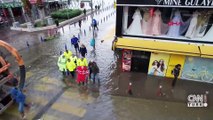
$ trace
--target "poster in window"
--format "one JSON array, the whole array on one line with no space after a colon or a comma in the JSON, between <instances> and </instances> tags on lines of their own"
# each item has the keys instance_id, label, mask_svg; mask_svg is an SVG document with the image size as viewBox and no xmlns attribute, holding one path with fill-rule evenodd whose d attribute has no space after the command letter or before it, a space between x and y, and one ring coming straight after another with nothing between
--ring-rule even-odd
<instances>
[{"instance_id":1,"label":"poster in window","mask_svg":"<svg viewBox=\"0 0 213 120\"><path fill-rule=\"evenodd\" d=\"M122 52L122 71L130 72L129 71L131 70L131 66L132 52L133 51L124 49Z\"/></svg>"},{"instance_id":2,"label":"poster in window","mask_svg":"<svg viewBox=\"0 0 213 120\"><path fill-rule=\"evenodd\" d=\"M165 76L167 69L168 63L170 56L169 54L153 53L151 53L150 61L149 64L149 68L148 73L149 75L160 76Z\"/></svg>"},{"instance_id":3,"label":"poster in window","mask_svg":"<svg viewBox=\"0 0 213 120\"><path fill-rule=\"evenodd\" d=\"M186 57L186 62L185 60L184 69L183 67L181 78L187 80L192 80L196 81L205 82L213 83L213 60L211 59L196 57Z\"/></svg>"}]
</instances>

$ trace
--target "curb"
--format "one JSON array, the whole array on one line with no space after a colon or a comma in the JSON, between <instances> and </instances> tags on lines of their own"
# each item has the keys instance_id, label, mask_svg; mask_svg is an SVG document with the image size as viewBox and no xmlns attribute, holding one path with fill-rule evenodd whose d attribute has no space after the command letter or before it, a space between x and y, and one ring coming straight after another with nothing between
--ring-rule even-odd
<instances>
[{"instance_id":1,"label":"curb","mask_svg":"<svg viewBox=\"0 0 213 120\"><path fill-rule=\"evenodd\" d=\"M28 32L33 32L42 31L46 30L53 29L57 28L55 24L53 25L44 27L34 28L29 28L15 27L10 27L11 30L21 31ZM71 23L72 24L79 20L80 19L84 18L85 17L84 14L82 14L80 15L75 17L71 19L69 19L60 23L59 24L59 28ZM92 12L91 10L86 16L88 16L92 14ZM96 12L96 10L92 11L95 12ZM26 24L25 22L24 24Z\"/></svg>"}]
</instances>

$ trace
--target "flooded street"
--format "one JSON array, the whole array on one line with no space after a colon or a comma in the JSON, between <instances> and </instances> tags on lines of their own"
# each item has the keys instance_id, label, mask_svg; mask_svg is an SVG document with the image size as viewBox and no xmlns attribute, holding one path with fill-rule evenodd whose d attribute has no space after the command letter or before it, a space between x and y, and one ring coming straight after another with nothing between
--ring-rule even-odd
<instances>
[{"instance_id":1,"label":"flooded street","mask_svg":"<svg viewBox=\"0 0 213 120\"><path fill-rule=\"evenodd\" d=\"M37 119L45 120L213 120L213 113L212 115L213 108L211 103L208 108L187 108L184 99L182 99L175 101L174 100L156 99L149 95L152 87L154 95L156 90L157 83L152 81L143 81L142 91L147 93L147 95L136 97L129 96L126 93L128 82L141 78L145 80L147 76L135 73L131 73L125 74L120 70L121 68L118 54L111 50L111 46L115 31L115 22L116 16L114 7L95 15L94 18L99 21L99 30L97 31L96 46L95 52L90 45L90 41L92 37L92 31L88 29L91 23L91 18L89 15L88 20L82 22L82 34L79 30L78 24L68 25L64 26L64 31L60 28L60 37L46 42L41 42L38 38L42 33L36 33L33 37L34 42L30 42L30 47L26 48L25 43L30 37L28 39L25 35L25 41L21 42L17 46L11 42L20 52L25 62L26 68L26 82L25 86L27 97L27 102L32 104L30 110L26 112L27 120L39 120ZM75 80L70 77L63 78L57 66L57 61L59 56L59 52L65 50L65 45L67 45L68 49L75 53L74 47L71 44L70 40L73 35L79 36L80 34L80 43L83 43L87 47L88 53L86 57L88 61L91 60L95 60L100 69L100 84L92 84L92 81L85 87L81 87L75 84ZM20 118L18 111L17 105L13 105L0 116L0 120L19 120ZM70 81L74 85L71 87L67 86L64 81L66 80ZM147 84L151 84L152 83L156 86L144 86ZM212 90L212 86L210 84L207 90ZM9 62L13 60L9 55L8 57ZM116 93L117 89L122 91ZM142 84L136 81L135 84ZM165 81L165 86L168 85ZM182 98L183 94L180 95Z\"/></svg>"},{"instance_id":2,"label":"flooded street","mask_svg":"<svg viewBox=\"0 0 213 120\"><path fill-rule=\"evenodd\" d=\"M64 31L60 28L60 37L56 39L49 41L45 42L41 42L40 39L35 39L44 33L38 33L34 35L34 43L29 41L30 47L28 48L25 47L23 42L19 43L20 47L16 46L20 51L25 63L27 69L26 78L27 101L33 104L32 108L28 111L27 116L28 119L37 119L41 118L46 119L55 119L62 118L66 120L71 119L71 115L75 119L80 119L85 116L90 116L87 109L91 109L90 104L94 103L100 96L101 94L105 95L110 92L106 85L109 80L114 68L116 67L116 58L113 51L111 51L111 43L114 37L115 23L115 9L111 8L110 9L100 13L95 14L94 18L99 21L99 30L97 31L96 46L95 52L89 44L92 37L92 32L89 28L91 22L91 18L89 15L86 21L82 22L82 32L81 34L77 22L76 24L64 26ZM76 84L72 87L68 87L64 82L64 79L57 66L57 60L59 56L59 52L65 50L65 44L75 55L74 48L71 44L70 40L73 35L79 36L80 34L80 42L86 45L88 53L86 57L88 61L92 59L96 61L99 67L101 72L99 76L100 80L100 85L92 85L92 83L88 85L88 88L84 89ZM17 111L17 106L13 106L4 113L0 118L9 119L13 120L19 118L19 115ZM75 83L75 80L68 77L66 79L73 83ZM6 58L12 63L13 59L9 56ZM24 36L25 42L31 36ZM10 43L15 44L13 41ZM106 100L109 99L107 96Z\"/></svg>"}]
</instances>

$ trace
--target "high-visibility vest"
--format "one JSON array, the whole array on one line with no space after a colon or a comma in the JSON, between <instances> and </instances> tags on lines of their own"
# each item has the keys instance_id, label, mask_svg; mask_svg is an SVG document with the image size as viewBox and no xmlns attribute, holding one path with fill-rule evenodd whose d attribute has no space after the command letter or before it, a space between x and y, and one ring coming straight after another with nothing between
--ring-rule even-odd
<instances>
[{"instance_id":1,"label":"high-visibility vest","mask_svg":"<svg viewBox=\"0 0 213 120\"><path fill-rule=\"evenodd\" d=\"M72 56L72 52L68 50L68 54L65 50L64 54L66 59L68 59Z\"/></svg>"},{"instance_id":2,"label":"high-visibility vest","mask_svg":"<svg viewBox=\"0 0 213 120\"><path fill-rule=\"evenodd\" d=\"M64 71L65 70L66 72L66 61L67 61L65 57L64 59L62 54L58 59L57 65L58 65L60 71Z\"/></svg>"},{"instance_id":3,"label":"high-visibility vest","mask_svg":"<svg viewBox=\"0 0 213 120\"><path fill-rule=\"evenodd\" d=\"M71 55L70 60L77 63L77 57L75 55L74 57L72 56Z\"/></svg>"},{"instance_id":4,"label":"high-visibility vest","mask_svg":"<svg viewBox=\"0 0 213 120\"><path fill-rule=\"evenodd\" d=\"M75 70L76 66L77 65L73 62L75 61L69 61L71 62L67 61L66 65L67 69L71 72Z\"/></svg>"},{"instance_id":5,"label":"high-visibility vest","mask_svg":"<svg viewBox=\"0 0 213 120\"><path fill-rule=\"evenodd\" d=\"M84 58L83 61L80 59L77 60L77 66L88 66L88 64L86 58Z\"/></svg>"}]
</instances>

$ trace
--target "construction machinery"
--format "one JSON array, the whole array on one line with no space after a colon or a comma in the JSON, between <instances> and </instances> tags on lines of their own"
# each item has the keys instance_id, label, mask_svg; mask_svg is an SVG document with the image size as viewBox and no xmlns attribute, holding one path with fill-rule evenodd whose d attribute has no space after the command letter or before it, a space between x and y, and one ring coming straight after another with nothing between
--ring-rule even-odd
<instances>
[{"instance_id":1,"label":"construction machinery","mask_svg":"<svg viewBox=\"0 0 213 120\"><path fill-rule=\"evenodd\" d=\"M9 67L12 65L6 61L2 55L0 55L0 114L6 110L13 102L14 101L11 97L10 93L10 89L13 87L18 87L21 91L24 88L25 78L26 73L25 70L24 62L22 58L16 49L7 43L1 40L0 41L0 47L4 48L5 49L10 53L13 55L16 60L19 66L20 76L20 78L17 78L12 75L14 74L9 71Z\"/></svg>"}]
</instances>

